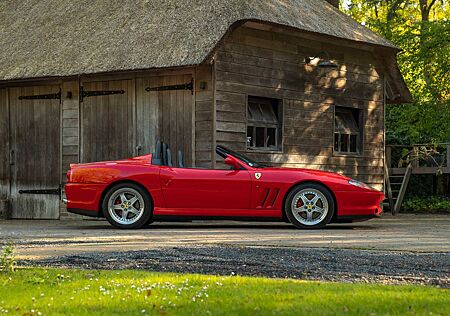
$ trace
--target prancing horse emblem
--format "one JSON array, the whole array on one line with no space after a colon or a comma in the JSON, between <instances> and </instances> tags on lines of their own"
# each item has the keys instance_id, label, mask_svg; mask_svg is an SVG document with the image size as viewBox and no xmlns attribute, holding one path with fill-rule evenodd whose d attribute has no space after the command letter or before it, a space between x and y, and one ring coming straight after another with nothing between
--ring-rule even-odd
<instances>
[{"instance_id":1,"label":"prancing horse emblem","mask_svg":"<svg viewBox=\"0 0 450 316\"><path fill-rule=\"evenodd\" d=\"M263 175L260 173L255 173L255 177L258 181L261 177Z\"/></svg>"}]
</instances>

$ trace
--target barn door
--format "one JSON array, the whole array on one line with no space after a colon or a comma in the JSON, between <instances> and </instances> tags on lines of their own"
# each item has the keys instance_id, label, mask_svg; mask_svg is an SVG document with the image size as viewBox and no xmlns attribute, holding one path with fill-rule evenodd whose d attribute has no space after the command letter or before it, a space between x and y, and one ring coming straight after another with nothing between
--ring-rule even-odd
<instances>
[{"instance_id":1,"label":"barn door","mask_svg":"<svg viewBox=\"0 0 450 316\"><path fill-rule=\"evenodd\" d=\"M138 144L142 146L147 153L150 149L147 143L153 143L155 138L160 139L169 144L172 154L172 158L174 165L178 165L177 154L180 150L183 154L185 165L192 166L193 116L193 80L192 75L172 75L146 78L138 80L138 122L150 136L146 138L145 133L141 135L138 132ZM152 127L148 122L154 122Z\"/></svg>"},{"instance_id":2,"label":"barn door","mask_svg":"<svg viewBox=\"0 0 450 316\"><path fill-rule=\"evenodd\" d=\"M81 152L82 162L89 162L124 159L134 156L134 120L133 99L134 95L131 80L112 81L83 82L80 97L82 112L82 144Z\"/></svg>"},{"instance_id":3,"label":"barn door","mask_svg":"<svg viewBox=\"0 0 450 316\"><path fill-rule=\"evenodd\" d=\"M9 152L10 152L9 147L9 113L7 93L7 89L0 89L0 200L8 198L10 189Z\"/></svg>"},{"instance_id":4,"label":"barn door","mask_svg":"<svg viewBox=\"0 0 450 316\"><path fill-rule=\"evenodd\" d=\"M11 190L10 195L13 218L46 219L59 219L60 158L60 86L41 86L14 88L9 89L10 133L10 154Z\"/></svg>"}]
</instances>

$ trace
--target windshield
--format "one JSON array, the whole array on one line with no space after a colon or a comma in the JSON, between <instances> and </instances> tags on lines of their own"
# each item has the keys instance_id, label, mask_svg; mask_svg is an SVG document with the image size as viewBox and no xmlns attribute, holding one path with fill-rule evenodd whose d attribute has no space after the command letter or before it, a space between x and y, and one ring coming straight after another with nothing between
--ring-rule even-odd
<instances>
[{"instance_id":1,"label":"windshield","mask_svg":"<svg viewBox=\"0 0 450 316\"><path fill-rule=\"evenodd\" d=\"M253 168L262 168L269 167L268 165L262 164L259 163L242 154L233 151L223 146L218 145L216 148L216 151L218 155L225 159L227 155L231 155L245 163L249 166Z\"/></svg>"}]
</instances>

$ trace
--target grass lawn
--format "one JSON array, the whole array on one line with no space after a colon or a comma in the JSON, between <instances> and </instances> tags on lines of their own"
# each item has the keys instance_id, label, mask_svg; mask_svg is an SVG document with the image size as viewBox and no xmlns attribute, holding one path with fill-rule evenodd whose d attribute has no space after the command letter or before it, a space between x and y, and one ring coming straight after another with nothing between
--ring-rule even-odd
<instances>
[{"instance_id":1,"label":"grass lawn","mask_svg":"<svg viewBox=\"0 0 450 316\"><path fill-rule=\"evenodd\" d=\"M43 269L21 269L12 274L0 273L0 315L187 315L364 315L450 315L450 290L421 286L392 286L368 284L350 284L257 278L231 276L227 277L200 275L170 274L139 271L106 271Z\"/></svg>"}]
</instances>

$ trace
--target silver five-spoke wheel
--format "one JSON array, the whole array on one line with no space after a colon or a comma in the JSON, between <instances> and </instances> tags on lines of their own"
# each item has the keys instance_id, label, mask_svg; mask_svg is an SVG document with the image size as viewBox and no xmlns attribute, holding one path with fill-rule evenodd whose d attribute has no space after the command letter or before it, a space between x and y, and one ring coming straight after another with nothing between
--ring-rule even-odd
<instances>
[{"instance_id":1,"label":"silver five-spoke wheel","mask_svg":"<svg viewBox=\"0 0 450 316\"><path fill-rule=\"evenodd\" d=\"M145 208L145 204L143 196L136 190L132 188L120 188L113 193L109 198L108 203L108 212L112 219L119 224L124 225L128 225L136 223L141 218L144 213Z\"/></svg>"},{"instance_id":2,"label":"silver five-spoke wheel","mask_svg":"<svg viewBox=\"0 0 450 316\"><path fill-rule=\"evenodd\" d=\"M299 228L310 229L320 228L329 223L333 216L335 208L333 196L329 190L321 184L315 183L302 183L292 189L287 196L285 207L285 213L290 222Z\"/></svg>"},{"instance_id":3,"label":"silver five-spoke wheel","mask_svg":"<svg viewBox=\"0 0 450 316\"><path fill-rule=\"evenodd\" d=\"M328 212L328 203L326 198L323 193L318 190L314 189L304 189L299 192L295 195L291 205L293 212L294 217L301 223L305 225L312 226L317 224L323 221L326 216Z\"/></svg>"}]
</instances>

